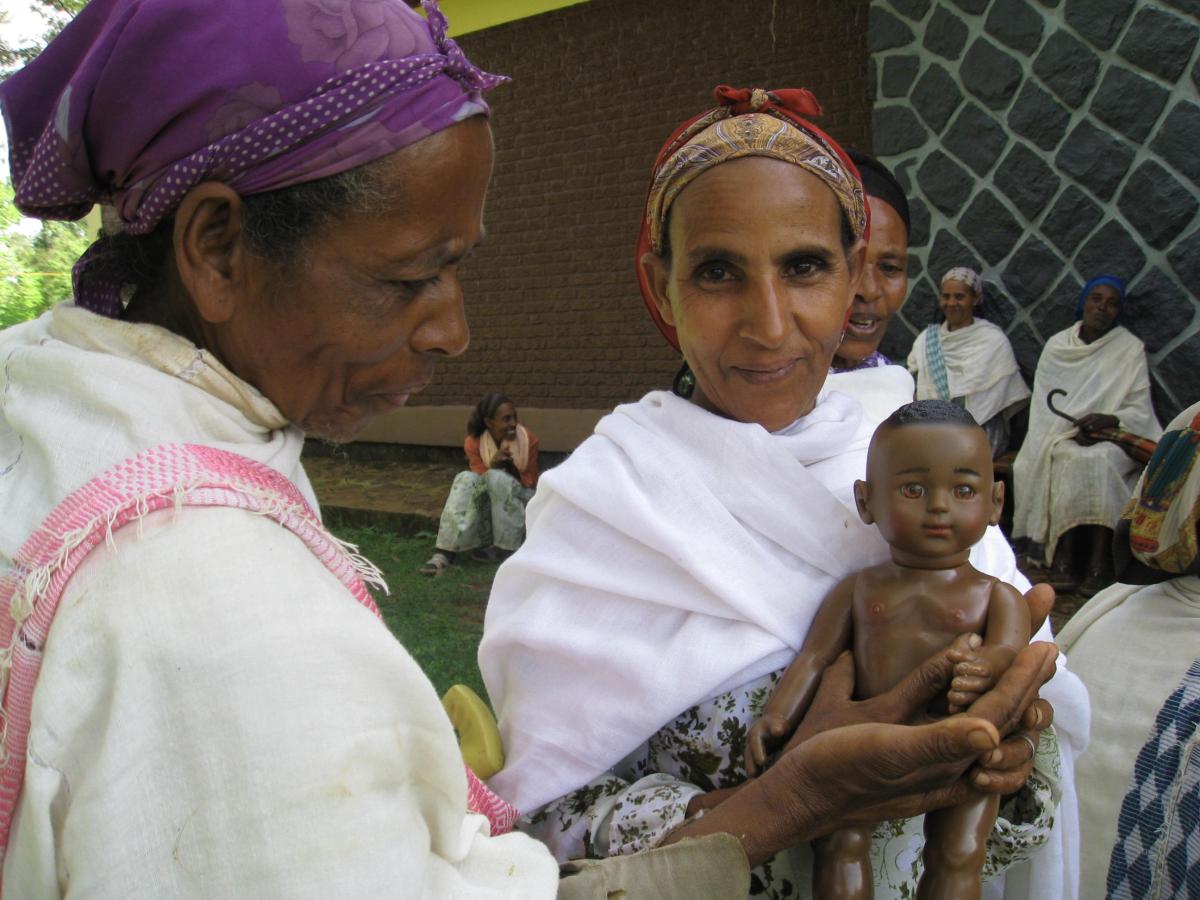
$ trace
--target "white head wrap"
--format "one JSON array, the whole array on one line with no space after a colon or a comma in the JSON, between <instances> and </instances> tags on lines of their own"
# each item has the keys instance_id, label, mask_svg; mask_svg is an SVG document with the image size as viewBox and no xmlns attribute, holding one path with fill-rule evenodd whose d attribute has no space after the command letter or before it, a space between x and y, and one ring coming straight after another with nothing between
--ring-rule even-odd
<instances>
[{"instance_id":1,"label":"white head wrap","mask_svg":"<svg viewBox=\"0 0 1200 900\"><path fill-rule=\"evenodd\" d=\"M954 280L959 281L967 285L977 297L981 296L982 288L981 276L973 269L966 267L955 267L947 271L940 280L943 287L947 281Z\"/></svg>"}]
</instances>

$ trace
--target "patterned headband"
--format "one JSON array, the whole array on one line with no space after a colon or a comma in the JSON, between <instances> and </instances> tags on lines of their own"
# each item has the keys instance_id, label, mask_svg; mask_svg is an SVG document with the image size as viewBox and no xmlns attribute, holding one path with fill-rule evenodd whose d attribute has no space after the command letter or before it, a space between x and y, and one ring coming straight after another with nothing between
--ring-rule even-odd
<instances>
[{"instance_id":1,"label":"patterned headband","mask_svg":"<svg viewBox=\"0 0 1200 900\"><path fill-rule=\"evenodd\" d=\"M684 123L667 139L655 162L638 239L635 262L648 250L661 255L664 243L664 228L673 202L689 183L715 165L744 157L763 156L795 164L817 177L832 190L856 239L869 236L869 213L858 171L844 150L834 140L804 117L821 115L821 107L812 93L803 89L737 89L722 85L713 91L719 105ZM639 285L648 311L662 334L678 350L679 345L675 329L662 319L640 264L636 266Z\"/></svg>"},{"instance_id":2,"label":"patterned headband","mask_svg":"<svg viewBox=\"0 0 1200 900\"><path fill-rule=\"evenodd\" d=\"M669 141L656 166L646 205L645 218L654 252L662 252L664 223L675 199L690 182L716 164L750 156L764 156L795 164L815 175L833 191L857 239L867 230L867 214L861 182L847 155L833 140L800 116L821 114L821 107L810 92L800 89L771 92L760 89L735 89L720 85L714 93L721 105L688 124Z\"/></svg>"}]
</instances>

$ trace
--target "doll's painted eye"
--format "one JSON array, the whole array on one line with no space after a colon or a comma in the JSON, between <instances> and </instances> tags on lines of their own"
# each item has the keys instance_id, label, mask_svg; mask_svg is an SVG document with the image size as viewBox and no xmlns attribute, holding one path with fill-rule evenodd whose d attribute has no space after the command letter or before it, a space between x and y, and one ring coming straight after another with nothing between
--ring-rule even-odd
<instances>
[{"instance_id":1,"label":"doll's painted eye","mask_svg":"<svg viewBox=\"0 0 1200 900\"><path fill-rule=\"evenodd\" d=\"M954 496L958 499L965 500L973 498L976 493L975 489L970 485L966 484L960 484L954 487Z\"/></svg>"},{"instance_id":2,"label":"doll's painted eye","mask_svg":"<svg viewBox=\"0 0 1200 900\"><path fill-rule=\"evenodd\" d=\"M920 499L924 494L924 486L918 483L905 483L900 488L900 492L902 496L908 499Z\"/></svg>"}]
</instances>

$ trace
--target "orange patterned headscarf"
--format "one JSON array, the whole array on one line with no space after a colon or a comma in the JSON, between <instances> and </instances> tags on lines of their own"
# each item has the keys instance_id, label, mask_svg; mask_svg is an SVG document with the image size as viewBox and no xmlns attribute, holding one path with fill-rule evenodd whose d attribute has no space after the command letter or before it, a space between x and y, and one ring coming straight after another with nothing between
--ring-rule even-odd
<instances>
[{"instance_id":1,"label":"orange patterned headscarf","mask_svg":"<svg viewBox=\"0 0 1200 900\"><path fill-rule=\"evenodd\" d=\"M812 93L803 89L737 89L721 85L713 93L720 105L682 124L666 142L655 161L636 251L636 261L648 250L662 254L664 230L672 204L683 189L703 172L720 163L750 156L764 156L792 163L815 175L833 191L856 239L869 233L869 216L860 176L846 153L836 142L804 117L821 115L821 107ZM636 268L644 300L658 328L672 345L679 349L675 330L661 319L640 265Z\"/></svg>"}]
</instances>

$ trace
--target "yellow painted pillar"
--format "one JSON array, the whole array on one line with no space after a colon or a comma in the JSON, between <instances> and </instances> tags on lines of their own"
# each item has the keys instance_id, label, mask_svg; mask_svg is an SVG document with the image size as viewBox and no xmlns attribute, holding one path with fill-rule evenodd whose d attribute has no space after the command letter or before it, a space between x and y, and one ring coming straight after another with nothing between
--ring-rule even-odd
<instances>
[{"instance_id":1,"label":"yellow painted pillar","mask_svg":"<svg viewBox=\"0 0 1200 900\"><path fill-rule=\"evenodd\" d=\"M450 36L455 37L557 9L578 4L588 0L440 0L439 6L450 22Z\"/></svg>"}]
</instances>

